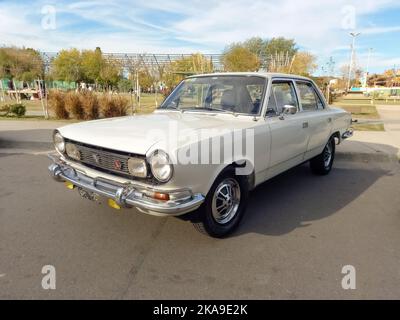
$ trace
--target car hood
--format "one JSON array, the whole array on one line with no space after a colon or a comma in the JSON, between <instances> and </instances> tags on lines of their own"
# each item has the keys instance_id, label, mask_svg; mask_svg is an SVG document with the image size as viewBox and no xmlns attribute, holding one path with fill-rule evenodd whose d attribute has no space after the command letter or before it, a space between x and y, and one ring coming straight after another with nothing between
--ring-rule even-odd
<instances>
[{"instance_id":1,"label":"car hood","mask_svg":"<svg viewBox=\"0 0 400 320\"><path fill-rule=\"evenodd\" d=\"M88 144L120 151L145 155L155 144L173 135L183 135L188 136L195 131L202 129L227 127L225 128L234 129L234 122L242 122L231 115L215 114L200 114L175 112L157 112L146 115L121 117L84 122L65 126L58 129L65 138Z\"/></svg>"}]
</instances>

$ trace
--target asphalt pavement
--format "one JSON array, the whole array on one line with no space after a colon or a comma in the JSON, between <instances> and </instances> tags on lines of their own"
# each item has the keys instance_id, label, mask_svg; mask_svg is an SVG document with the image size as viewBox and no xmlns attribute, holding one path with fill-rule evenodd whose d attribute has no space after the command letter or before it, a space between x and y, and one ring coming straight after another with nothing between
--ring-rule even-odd
<instances>
[{"instance_id":1,"label":"asphalt pavement","mask_svg":"<svg viewBox=\"0 0 400 320\"><path fill-rule=\"evenodd\" d=\"M229 239L217 240L198 233L189 223L175 218L158 218L142 214L134 209L118 211L86 200L49 177L47 170L50 161L40 152L13 153L12 149L0 154L0 299L249 299L337 299L400 299L400 199L399 195L400 177L399 163L392 161L337 161L331 174L320 178L311 174L307 165L295 168L259 186L251 195L248 211L239 229ZM356 271L356 290L342 289L342 267L352 264ZM47 265L54 266L56 273L56 290L45 290L42 286L42 268Z\"/></svg>"},{"instance_id":2,"label":"asphalt pavement","mask_svg":"<svg viewBox=\"0 0 400 320\"><path fill-rule=\"evenodd\" d=\"M140 213L134 209L118 211L86 200L49 177L47 168L51 161L45 155L51 147L51 131L64 123L57 121L0 121L0 299L215 299L384 299L400 299L400 199L399 195L400 179L398 128L389 125L387 133L366 133L356 132L354 137L337 148L337 160L330 176L318 177L311 174L307 165L295 168L259 186L251 195L247 213L239 229L231 237L221 240L213 239L199 233L187 222L174 218L157 218ZM45 290L42 286L42 267L51 265L56 269L56 290ZM342 286L342 268L349 265L354 266L356 273L356 290L344 290ZM393 117L393 109L386 109L382 118Z\"/></svg>"}]
</instances>

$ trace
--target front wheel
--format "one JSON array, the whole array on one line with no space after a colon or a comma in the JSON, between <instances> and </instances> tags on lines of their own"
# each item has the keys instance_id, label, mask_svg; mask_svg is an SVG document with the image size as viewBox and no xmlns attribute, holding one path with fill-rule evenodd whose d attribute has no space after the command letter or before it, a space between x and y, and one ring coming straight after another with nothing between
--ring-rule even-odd
<instances>
[{"instance_id":1,"label":"front wheel","mask_svg":"<svg viewBox=\"0 0 400 320\"><path fill-rule=\"evenodd\" d=\"M329 174L332 168L335 155L335 140L332 136L326 145L322 153L316 157L310 160L310 167L313 173L319 175L325 175Z\"/></svg>"},{"instance_id":2,"label":"front wheel","mask_svg":"<svg viewBox=\"0 0 400 320\"><path fill-rule=\"evenodd\" d=\"M201 232L217 238L221 238L228 235L236 229L240 222L246 209L248 198L248 183L245 176L236 176L234 168L229 168L218 177L211 188L203 204L199 210L199 222L193 223L196 229Z\"/></svg>"}]
</instances>

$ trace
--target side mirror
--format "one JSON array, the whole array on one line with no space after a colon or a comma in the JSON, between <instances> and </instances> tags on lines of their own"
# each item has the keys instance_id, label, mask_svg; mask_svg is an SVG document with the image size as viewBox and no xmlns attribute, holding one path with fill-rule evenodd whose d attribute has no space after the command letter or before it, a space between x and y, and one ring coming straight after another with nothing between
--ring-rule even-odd
<instances>
[{"instance_id":1,"label":"side mirror","mask_svg":"<svg viewBox=\"0 0 400 320\"><path fill-rule=\"evenodd\" d=\"M282 110L282 114L284 115L291 114L296 114L297 112L297 108L295 106L289 105L284 105Z\"/></svg>"}]
</instances>

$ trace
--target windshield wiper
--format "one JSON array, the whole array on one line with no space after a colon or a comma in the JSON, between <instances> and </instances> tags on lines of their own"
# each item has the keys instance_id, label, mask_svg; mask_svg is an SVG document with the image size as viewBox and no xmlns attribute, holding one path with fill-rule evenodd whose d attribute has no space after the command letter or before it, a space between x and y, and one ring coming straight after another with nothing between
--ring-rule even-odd
<instances>
[{"instance_id":1,"label":"windshield wiper","mask_svg":"<svg viewBox=\"0 0 400 320\"><path fill-rule=\"evenodd\" d=\"M178 107L173 106L169 106L165 107L161 106L157 109L164 110L174 110L182 112L184 111Z\"/></svg>"},{"instance_id":2,"label":"windshield wiper","mask_svg":"<svg viewBox=\"0 0 400 320\"><path fill-rule=\"evenodd\" d=\"M227 110L219 108L207 107L194 107L190 108L185 108L184 111L202 110L210 111L225 112L223 113L235 114L234 112Z\"/></svg>"}]
</instances>

